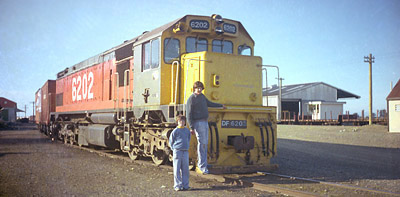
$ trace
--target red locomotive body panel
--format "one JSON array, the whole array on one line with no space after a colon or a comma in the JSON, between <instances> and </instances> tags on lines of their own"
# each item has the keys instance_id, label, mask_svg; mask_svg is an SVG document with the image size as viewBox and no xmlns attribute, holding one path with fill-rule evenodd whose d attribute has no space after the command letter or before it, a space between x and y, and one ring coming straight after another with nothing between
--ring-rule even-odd
<instances>
[{"instance_id":1,"label":"red locomotive body panel","mask_svg":"<svg viewBox=\"0 0 400 197\"><path fill-rule=\"evenodd\" d=\"M119 106L121 109L123 105L122 99L124 95L124 86L121 86L116 89L117 86L115 78L116 69L115 60L111 60L88 67L56 80L56 89L57 101L56 112L81 112L97 110L105 110L116 109L118 105L115 100L118 92ZM130 85L126 87L126 91L130 92L130 98L132 98L132 93L133 87L131 83L133 82L133 73L129 72ZM129 62L129 70L133 64L133 58ZM122 73L119 77L124 77ZM130 90L127 89L130 87Z\"/></svg>"},{"instance_id":2,"label":"red locomotive body panel","mask_svg":"<svg viewBox=\"0 0 400 197\"><path fill-rule=\"evenodd\" d=\"M51 112L55 112L55 101L56 81L54 80L48 80L43 86L42 88L38 90L35 97L36 107L36 114L35 121L37 124L48 125L49 125L50 121L50 114Z\"/></svg>"}]
</instances>

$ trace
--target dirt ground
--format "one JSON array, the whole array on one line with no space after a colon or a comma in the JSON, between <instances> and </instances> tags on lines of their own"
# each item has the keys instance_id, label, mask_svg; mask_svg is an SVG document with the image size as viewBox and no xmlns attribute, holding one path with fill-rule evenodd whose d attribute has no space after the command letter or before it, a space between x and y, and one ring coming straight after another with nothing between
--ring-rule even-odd
<instances>
[{"instance_id":1,"label":"dirt ground","mask_svg":"<svg viewBox=\"0 0 400 197\"><path fill-rule=\"evenodd\" d=\"M59 142L53 143L45 136L37 130L28 127L15 130L0 131L0 196L271 196L271 194L248 188L225 184L197 177L190 176L190 185L193 190L177 192L173 190L173 181L172 168L165 168L128 162L103 156L62 144Z\"/></svg>"},{"instance_id":2,"label":"dirt ground","mask_svg":"<svg viewBox=\"0 0 400 197\"><path fill-rule=\"evenodd\" d=\"M280 166L276 173L346 184L400 193L400 133L389 133L386 126L375 125L369 126L310 126L288 125L278 125L278 156L272 160Z\"/></svg>"},{"instance_id":3,"label":"dirt ground","mask_svg":"<svg viewBox=\"0 0 400 197\"><path fill-rule=\"evenodd\" d=\"M315 126L293 125L278 125L278 138L283 139L287 139L326 143L344 144L358 146L378 147L383 148L400 148L400 133L389 133L387 126L378 125L352 126Z\"/></svg>"},{"instance_id":4,"label":"dirt ground","mask_svg":"<svg viewBox=\"0 0 400 197\"><path fill-rule=\"evenodd\" d=\"M249 188L225 184L195 176L190 176L191 191L177 192L173 191L173 183L172 168L165 168L128 162L103 156L58 143L53 143L45 136L31 127L20 127L19 130L0 131L0 196L276 196L276 194L263 192ZM387 127L378 125L357 127L349 126L310 126L278 125L277 155L271 162L278 164L280 168L274 173L332 182L400 193L400 133L387 133ZM303 186L292 184L289 188L301 190ZM308 191L318 190L318 186ZM277 182L270 184L280 186ZM347 194L339 193L339 197Z\"/></svg>"}]
</instances>

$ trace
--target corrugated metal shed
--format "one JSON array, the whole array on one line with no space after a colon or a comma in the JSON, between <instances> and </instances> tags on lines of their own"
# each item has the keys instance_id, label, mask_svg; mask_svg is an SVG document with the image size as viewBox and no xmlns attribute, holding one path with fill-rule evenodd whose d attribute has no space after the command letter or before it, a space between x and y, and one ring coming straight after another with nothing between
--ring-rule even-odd
<instances>
[{"instance_id":1,"label":"corrugated metal shed","mask_svg":"<svg viewBox=\"0 0 400 197\"><path fill-rule=\"evenodd\" d=\"M316 82L312 83L308 83L288 85L282 86L282 101L281 108L276 111L288 112L292 115L293 113L298 114L310 115L314 119L319 119L328 118L337 119L338 115L343 114L343 106L346 102L338 102L338 99L345 98L361 98L357 95L322 82ZM263 104L267 106L278 106L278 102L279 86L273 86L272 88L263 90Z\"/></svg>"},{"instance_id":2,"label":"corrugated metal shed","mask_svg":"<svg viewBox=\"0 0 400 197\"><path fill-rule=\"evenodd\" d=\"M322 90L328 93L330 91L336 91L337 97L334 101L338 99L345 98L354 98L358 99L361 97L357 95L344 90L325 83L323 82L314 82L312 83L308 83L298 84L288 85L282 86L282 96L285 95L295 95L306 94L309 96L311 92L314 95L313 98L317 97L321 97L316 94L321 94L321 92L312 92L312 91L317 89ZM278 95L279 91L279 87L277 86L273 86L272 88L267 90L263 89L263 96L267 96ZM305 93L304 94L304 90L309 90L309 92Z\"/></svg>"}]
</instances>

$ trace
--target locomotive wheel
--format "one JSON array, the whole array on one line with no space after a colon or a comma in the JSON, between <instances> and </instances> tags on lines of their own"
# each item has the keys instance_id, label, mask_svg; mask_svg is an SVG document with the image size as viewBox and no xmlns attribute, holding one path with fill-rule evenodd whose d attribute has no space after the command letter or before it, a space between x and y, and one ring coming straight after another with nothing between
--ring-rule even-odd
<instances>
[{"instance_id":1,"label":"locomotive wheel","mask_svg":"<svg viewBox=\"0 0 400 197\"><path fill-rule=\"evenodd\" d=\"M70 141L68 142L72 145L74 145L74 136L70 136L69 139Z\"/></svg>"},{"instance_id":2,"label":"locomotive wheel","mask_svg":"<svg viewBox=\"0 0 400 197\"><path fill-rule=\"evenodd\" d=\"M163 153L165 152L158 150L160 151L154 151L153 156L152 154L152 159L153 161L156 165L157 166L161 165L166 162L166 160L169 158Z\"/></svg>"},{"instance_id":3,"label":"locomotive wheel","mask_svg":"<svg viewBox=\"0 0 400 197\"><path fill-rule=\"evenodd\" d=\"M128 154L131 160L135 160L139 159L139 156L136 152L136 148L132 148L131 151L128 152Z\"/></svg>"}]
</instances>

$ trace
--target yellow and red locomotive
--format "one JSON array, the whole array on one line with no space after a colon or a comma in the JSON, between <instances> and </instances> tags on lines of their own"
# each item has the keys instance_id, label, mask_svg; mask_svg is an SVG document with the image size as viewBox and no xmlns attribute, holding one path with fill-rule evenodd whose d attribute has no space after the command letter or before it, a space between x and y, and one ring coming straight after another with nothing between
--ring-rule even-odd
<instances>
[{"instance_id":1,"label":"yellow and red locomotive","mask_svg":"<svg viewBox=\"0 0 400 197\"><path fill-rule=\"evenodd\" d=\"M118 148L127 153L134 160L141 156L152 157L155 164L161 164L172 157L168 145L168 136L176 126L175 117L180 114L185 114L187 98L193 93L192 86L195 81L202 81L205 85L204 94L211 100L225 105L226 109L209 109L209 139L208 158L211 172L245 172L276 167L270 164L270 160L276 153L276 108L262 106L262 58L254 56L254 41L240 22L223 18L219 15L205 16L187 15L165 25L127 41L122 44L61 71L57 75L55 92L49 93L55 96L55 110L50 113L50 122L40 127L68 143L82 145L93 145L111 148ZM189 153L191 162L196 163L196 140L193 136Z\"/></svg>"}]
</instances>

